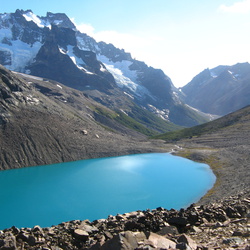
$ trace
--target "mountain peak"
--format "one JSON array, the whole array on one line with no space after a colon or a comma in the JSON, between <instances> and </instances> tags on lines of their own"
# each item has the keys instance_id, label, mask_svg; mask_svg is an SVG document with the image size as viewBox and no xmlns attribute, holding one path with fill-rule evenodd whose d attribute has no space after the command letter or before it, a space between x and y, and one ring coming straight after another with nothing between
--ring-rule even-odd
<instances>
[{"instance_id":1,"label":"mountain peak","mask_svg":"<svg viewBox=\"0 0 250 250\"><path fill-rule=\"evenodd\" d=\"M210 70L205 70L192 79L192 81L182 88L182 92L185 94L184 100L186 103L204 112L212 114L221 115L225 115L243 107L250 104L249 99L250 88L249 84L250 74L250 63L238 63L232 66L222 65L218 66ZM207 75L203 73L207 71ZM211 73L211 76L208 74Z\"/></svg>"},{"instance_id":2,"label":"mountain peak","mask_svg":"<svg viewBox=\"0 0 250 250\"><path fill-rule=\"evenodd\" d=\"M57 13L47 12L46 16L42 17L35 14L30 10L17 10L15 13L9 14L9 21L7 21L5 15L0 15L0 64L13 71L29 74L54 80L71 87L85 92L106 106L118 109L122 109L126 114L134 115L137 111L135 104L160 117L179 125L186 126L196 125L200 120L189 114L195 111L188 110L186 106L182 105L169 77L168 77L160 70L149 67L143 62L133 59L129 53L115 47L114 45L103 42L97 42L92 38L77 30L75 26L67 15L63 13ZM130 107L134 105L134 109Z\"/></svg>"},{"instance_id":3,"label":"mountain peak","mask_svg":"<svg viewBox=\"0 0 250 250\"><path fill-rule=\"evenodd\" d=\"M47 12L47 13L46 17L42 17L42 19L46 19L49 23L56 25L59 27L69 28L72 29L76 29L75 25L72 22L69 18L65 13L57 13Z\"/></svg>"},{"instance_id":4,"label":"mountain peak","mask_svg":"<svg viewBox=\"0 0 250 250\"><path fill-rule=\"evenodd\" d=\"M30 9L26 10L21 9L17 9L15 13L16 14L21 14L21 15L29 13L33 13L34 12Z\"/></svg>"}]
</instances>

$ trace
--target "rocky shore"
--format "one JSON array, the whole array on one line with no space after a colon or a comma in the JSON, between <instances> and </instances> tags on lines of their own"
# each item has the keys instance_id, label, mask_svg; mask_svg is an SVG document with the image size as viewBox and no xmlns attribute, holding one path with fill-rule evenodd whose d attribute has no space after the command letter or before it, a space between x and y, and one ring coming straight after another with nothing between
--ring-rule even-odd
<instances>
[{"instance_id":1,"label":"rocky shore","mask_svg":"<svg viewBox=\"0 0 250 250\"><path fill-rule=\"evenodd\" d=\"M248 191L211 204L198 206L192 205L186 209L182 209L179 211L173 209L169 210L160 207L153 210L139 211L123 214L111 215L106 219L102 219L91 222L87 220L83 221L77 220L62 223L58 225L47 228L42 228L38 226L31 228L18 228L14 227L0 231L0 249L39 249L43 250L76 249L205 249L239 249L250 250L250 195Z\"/></svg>"},{"instance_id":2,"label":"rocky shore","mask_svg":"<svg viewBox=\"0 0 250 250\"><path fill-rule=\"evenodd\" d=\"M197 203L186 209L176 210L166 210L162 208L144 211L137 211L121 215L112 215L107 218L91 222L75 220L47 228L36 226L32 228L18 228L14 227L0 231L0 249L38 249L42 250L99 249L200 249L235 249L250 250L250 209L249 148L248 144L250 132L247 125L240 130L235 131L231 130L223 133L212 134L178 142L177 145L154 141L156 147L168 152L172 147L172 152L178 155L209 164L217 177L216 185ZM241 133L244 128L244 134Z\"/></svg>"}]
</instances>

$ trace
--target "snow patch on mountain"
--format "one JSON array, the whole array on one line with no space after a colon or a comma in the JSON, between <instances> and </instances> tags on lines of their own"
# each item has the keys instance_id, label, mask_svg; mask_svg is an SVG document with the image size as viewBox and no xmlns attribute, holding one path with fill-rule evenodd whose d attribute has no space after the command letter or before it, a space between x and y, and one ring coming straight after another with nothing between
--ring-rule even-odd
<instances>
[{"instance_id":1,"label":"snow patch on mountain","mask_svg":"<svg viewBox=\"0 0 250 250\"><path fill-rule=\"evenodd\" d=\"M170 113L169 109L161 109L163 110L158 109L154 106L150 104L148 104L148 106L149 110L155 114L159 117L163 119L164 120L169 121L169 113Z\"/></svg>"},{"instance_id":2,"label":"snow patch on mountain","mask_svg":"<svg viewBox=\"0 0 250 250\"><path fill-rule=\"evenodd\" d=\"M97 59L103 63L108 71L112 74L115 79L116 82L118 87L122 88L126 88L130 90L136 96L140 98L146 95L150 96L152 99L156 99L155 98L148 90L148 89L141 85L139 81L138 80L138 72L135 70L131 70L129 67L133 62L126 60L125 60L114 62L110 60L106 56L99 54L97 54Z\"/></svg>"},{"instance_id":3,"label":"snow patch on mountain","mask_svg":"<svg viewBox=\"0 0 250 250\"><path fill-rule=\"evenodd\" d=\"M138 85L136 82L137 76L136 71L133 71L129 69L129 66L133 63L129 61L114 62L110 61L106 56L102 55L97 55L97 59L102 62L110 73L112 73L116 81L117 85L121 88L126 87L131 90L131 91L136 92Z\"/></svg>"},{"instance_id":4,"label":"snow patch on mountain","mask_svg":"<svg viewBox=\"0 0 250 250\"><path fill-rule=\"evenodd\" d=\"M3 39L11 39L12 37L12 33L10 29L6 28L1 28L0 31L0 42L3 42Z\"/></svg>"},{"instance_id":5,"label":"snow patch on mountain","mask_svg":"<svg viewBox=\"0 0 250 250\"><path fill-rule=\"evenodd\" d=\"M74 46L70 45L67 46L67 51L63 50L65 49L59 47L59 51L63 54L65 54L69 56L72 61L79 69L84 71L85 73L89 74L93 74L93 73L89 71L85 68L84 69L84 65L86 65L86 64L81 58L77 57L74 53Z\"/></svg>"},{"instance_id":6,"label":"snow patch on mountain","mask_svg":"<svg viewBox=\"0 0 250 250\"><path fill-rule=\"evenodd\" d=\"M239 76L239 74L236 74L233 72L229 70L227 70L229 74L230 73L232 75L233 80L237 81L237 76ZM236 75L238 75L236 76Z\"/></svg>"},{"instance_id":7,"label":"snow patch on mountain","mask_svg":"<svg viewBox=\"0 0 250 250\"><path fill-rule=\"evenodd\" d=\"M11 41L12 45L0 43L0 51L6 52L10 57L10 61L8 65L3 65L10 70L21 72L25 72L25 67L33 61L36 56L42 45L40 42L36 42L32 45L23 42L19 40Z\"/></svg>"},{"instance_id":8,"label":"snow patch on mountain","mask_svg":"<svg viewBox=\"0 0 250 250\"><path fill-rule=\"evenodd\" d=\"M216 78L218 76L217 73L216 75L214 71L210 70L210 73L213 78Z\"/></svg>"},{"instance_id":9,"label":"snow patch on mountain","mask_svg":"<svg viewBox=\"0 0 250 250\"><path fill-rule=\"evenodd\" d=\"M8 13L3 13L5 14L0 14L0 19L4 21L9 19L10 18L10 14Z\"/></svg>"},{"instance_id":10,"label":"snow patch on mountain","mask_svg":"<svg viewBox=\"0 0 250 250\"><path fill-rule=\"evenodd\" d=\"M85 50L89 51L90 50L86 45L85 41L84 40L81 36L77 35L76 38L78 47L80 48L78 49Z\"/></svg>"},{"instance_id":11,"label":"snow patch on mountain","mask_svg":"<svg viewBox=\"0 0 250 250\"><path fill-rule=\"evenodd\" d=\"M90 51L97 53L100 53L100 49L95 41L86 35L81 33L78 31L76 34L77 45L79 49L83 50Z\"/></svg>"},{"instance_id":12,"label":"snow patch on mountain","mask_svg":"<svg viewBox=\"0 0 250 250\"><path fill-rule=\"evenodd\" d=\"M47 21L45 21L41 20L38 16L33 13L33 12L30 11L25 13L24 12L23 17L28 21L33 21L38 27L42 28L47 27L51 28L51 24Z\"/></svg>"},{"instance_id":13,"label":"snow patch on mountain","mask_svg":"<svg viewBox=\"0 0 250 250\"><path fill-rule=\"evenodd\" d=\"M58 26L59 25L64 21L62 20L54 20L53 23L54 24Z\"/></svg>"}]
</instances>

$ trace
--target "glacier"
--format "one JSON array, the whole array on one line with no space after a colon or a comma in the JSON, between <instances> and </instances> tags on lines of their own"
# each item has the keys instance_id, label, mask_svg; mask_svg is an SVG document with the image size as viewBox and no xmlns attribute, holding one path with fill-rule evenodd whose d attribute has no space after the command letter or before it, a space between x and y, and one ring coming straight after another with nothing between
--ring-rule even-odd
<instances>
[{"instance_id":1,"label":"glacier","mask_svg":"<svg viewBox=\"0 0 250 250\"><path fill-rule=\"evenodd\" d=\"M10 64L4 66L10 70L16 71L20 72L25 73L25 69L26 65L27 65L34 61L35 58L42 45L42 43L40 42L36 42L32 45L23 42L19 40L11 41L12 45L0 43L0 51L2 51L6 52L10 55L11 59Z\"/></svg>"}]
</instances>

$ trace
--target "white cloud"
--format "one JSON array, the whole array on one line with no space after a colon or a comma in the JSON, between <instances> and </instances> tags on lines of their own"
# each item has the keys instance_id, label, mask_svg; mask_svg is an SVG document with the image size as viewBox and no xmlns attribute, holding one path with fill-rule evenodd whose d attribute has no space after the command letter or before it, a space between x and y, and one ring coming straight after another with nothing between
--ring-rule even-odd
<instances>
[{"instance_id":1,"label":"white cloud","mask_svg":"<svg viewBox=\"0 0 250 250\"><path fill-rule=\"evenodd\" d=\"M220 5L219 10L223 12L234 13L249 13L250 11L250 0L242 0L244 1L236 2L232 5L228 6L224 5Z\"/></svg>"},{"instance_id":2,"label":"white cloud","mask_svg":"<svg viewBox=\"0 0 250 250\"><path fill-rule=\"evenodd\" d=\"M70 19L74 24L78 30L82 33L85 33L89 35L89 36L93 36L95 28L94 30L94 27L90 24L86 24L84 23L78 24L75 22L75 18L70 18Z\"/></svg>"},{"instance_id":3,"label":"white cloud","mask_svg":"<svg viewBox=\"0 0 250 250\"><path fill-rule=\"evenodd\" d=\"M74 18L71 18L71 20L79 31L88 35L92 37L98 42L103 41L107 43L111 43L115 46L128 52L132 54L133 57L138 57L138 60L144 52L151 46L152 46L155 42L163 40L162 39L161 37L151 36L144 37L128 33L124 33L118 32L114 30L106 30L97 32L94 27L90 24L83 24L85 23L78 24L76 23Z\"/></svg>"},{"instance_id":4,"label":"white cloud","mask_svg":"<svg viewBox=\"0 0 250 250\"><path fill-rule=\"evenodd\" d=\"M120 48L128 49L132 48L136 48L145 44L144 38L127 33L120 33L116 31L112 30L106 30L108 31L104 31L98 32L94 34L94 38L98 41L103 41L109 43L111 43ZM146 41L147 44L149 42L147 41Z\"/></svg>"},{"instance_id":5,"label":"white cloud","mask_svg":"<svg viewBox=\"0 0 250 250\"><path fill-rule=\"evenodd\" d=\"M94 27L92 25L88 24L83 24L83 23L79 25L77 25L77 29L82 33L85 33L91 36L92 35L94 34Z\"/></svg>"}]
</instances>

